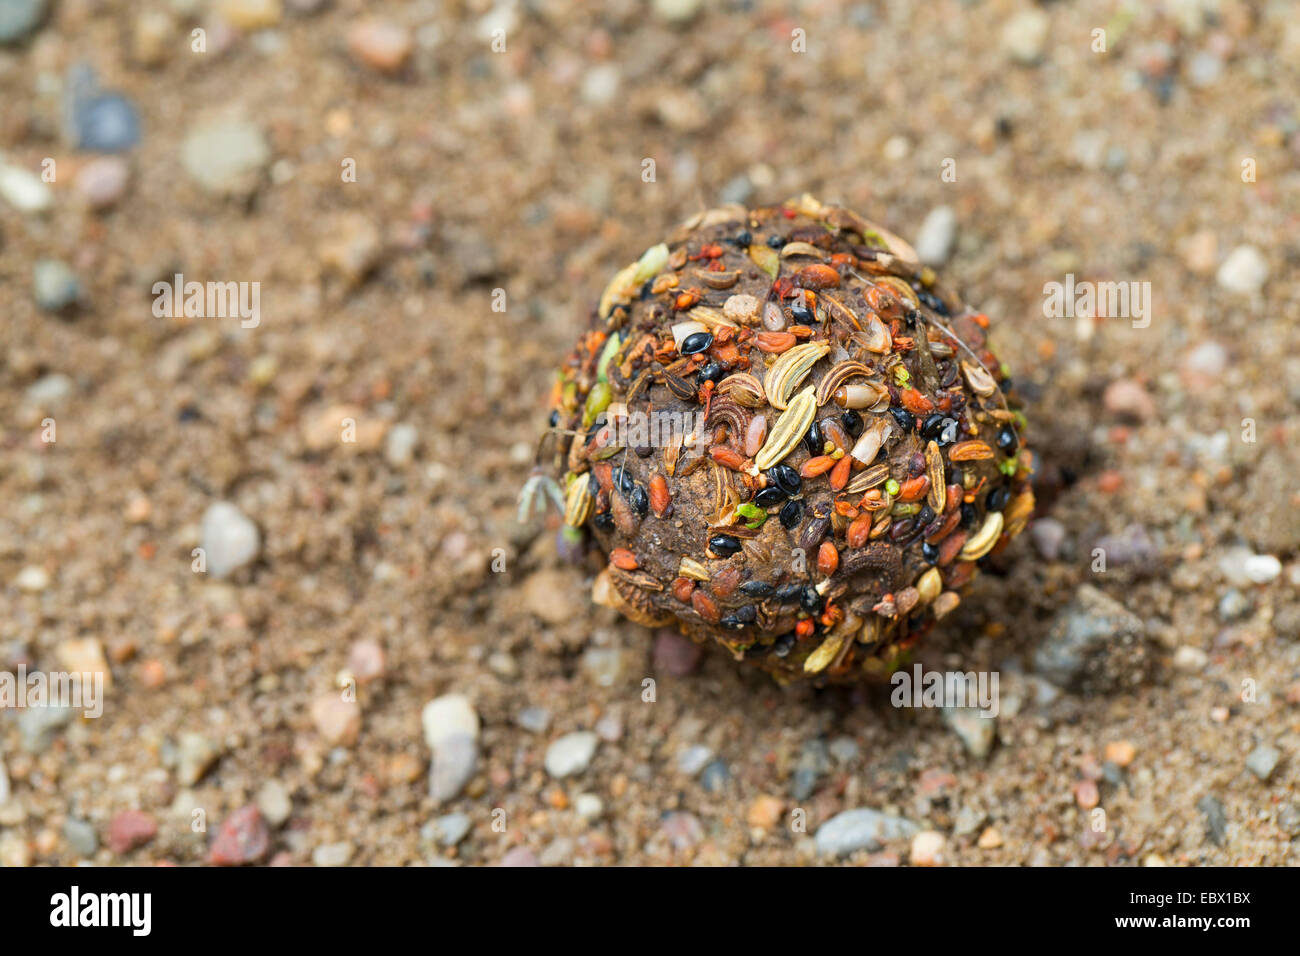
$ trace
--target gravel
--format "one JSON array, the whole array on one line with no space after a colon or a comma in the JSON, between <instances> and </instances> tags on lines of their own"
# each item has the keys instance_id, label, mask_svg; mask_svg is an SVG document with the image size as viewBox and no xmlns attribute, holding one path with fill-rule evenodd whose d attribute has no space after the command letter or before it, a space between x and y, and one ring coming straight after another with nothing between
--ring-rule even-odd
<instances>
[{"instance_id":1,"label":"gravel","mask_svg":"<svg viewBox=\"0 0 1300 956\"><path fill-rule=\"evenodd\" d=\"M905 818L868 808L860 808L843 811L818 828L815 837L815 846L818 854L830 857L841 857L862 849L879 850L887 842L911 838L921 829L917 824Z\"/></svg>"},{"instance_id":2,"label":"gravel","mask_svg":"<svg viewBox=\"0 0 1300 956\"><path fill-rule=\"evenodd\" d=\"M1246 758L1246 768L1260 780L1266 782L1270 779L1280 759L1281 755L1278 749L1268 744L1260 744L1254 748Z\"/></svg>"},{"instance_id":3,"label":"gravel","mask_svg":"<svg viewBox=\"0 0 1300 956\"><path fill-rule=\"evenodd\" d=\"M1216 276L1219 286L1231 292L1241 294L1253 294L1261 290L1270 275L1267 261L1258 249L1247 244L1234 248L1220 267Z\"/></svg>"},{"instance_id":4,"label":"gravel","mask_svg":"<svg viewBox=\"0 0 1300 956\"><path fill-rule=\"evenodd\" d=\"M244 119L227 117L207 121L191 129L181 147L180 159L185 170L197 185L206 192L216 195L248 196L260 185L271 158L271 150L261 129L257 124Z\"/></svg>"},{"instance_id":5,"label":"gravel","mask_svg":"<svg viewBox=\"0 0 1300 956\"><path fill-rule=\"evenodd\" d=\"M57 313L71 309L82 298L82 286L76 274L69 265L61 261L45 259L37 262L33 271L33 296L39 307L48 312Z\"/></svg>"},{"instance_id":6,"label":"gravel","mask_svg":"<svg viewBox=\"0 0 1300 956\"><path fill-rule=\"evenodd\" d=\"M1144 623L1121 604L1092 585L1084 584L1079 587L1072 602L1058 612L1046 637L1034 654L1035 669L1050 681L1066 689L1106 692L1138 685L1149 677L1154 662Z\"/></svg>"},{"instance_id":7,"label":"gravel","mask_svg":"<svg viewBox=\"0 0 1300 956\"><path fill-rule=\"evenodd\" d=\"M547 749L544 760L545 770L554 778L562 778L580 774L586 770L594 756L598 743L598 737L594 732L580 731L567 734L554 741Z\"/></svg>"},{"instance_id":8,"label":"gravel","mask_svg":"<svg viewBox=\"0 0 1300 956\"><path fill-rule=\"evenodd\" d=\"M957 233L957 223L956 214L951 206L937 206L927 214L916 236L914 247L922 263L936 267L944 265L950 257Z\"/></svg>"},{"instance_id":9,"label":"gravel","mask_svg":"<svg viewBox=\"0 0 1300 956\"><path fill-rule=\"evenodd\" d=\"M433 753L429 774L430 795L439 805L458 796L477 770L479 753L478 742L480 727L478 715L467 697L459 694L450 694L437 698L426 705L422 713L422 722L425 740Z\"/></svg>"},{"instance_id":10,"label":"gravel","mask_svg":"<svg viewBox=\"0 0 1300 956\"><path fill-rule=\"evenodd\" d=\"M207 572L215 578L221 579L253 561L259 554L261 547L261 538L257 526L239 508L228 502L214 502L203 514L200 529L200 540Z\"/></svg>"}]
</instances>

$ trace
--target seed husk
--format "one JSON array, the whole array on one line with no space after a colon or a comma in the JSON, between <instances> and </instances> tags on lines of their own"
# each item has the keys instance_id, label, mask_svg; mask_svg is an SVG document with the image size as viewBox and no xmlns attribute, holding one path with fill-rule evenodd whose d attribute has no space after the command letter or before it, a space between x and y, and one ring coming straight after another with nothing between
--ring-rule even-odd
<instances>
[{"instance_id":1,"label":"seed husk","mask_svg":"<svg viewBox=\"0 0 1300 956\"><path fill-rule=\"evenodd\" d=\"M879 354L887 354L892 350L893 344L892 336L887 326L879 318L873 313L866 316L865 327L860 335L854 337L869 351Z\"/></svg>"},{"instance_id":2,"label":"seed husk","mask_svg":"<svg viewBox=\"0 0 1300 956\"><path fill-rule=\"evenodd\" d=\"M984 521L979 530L964 543L959 556L964 560L977 560L992 550L1002 532L1004 520L1002 512L991 511L986 514Z\"/></svg>"},{"instance_id":3,"label":"seed husk","mask_svg":"<svg viewBox=\"0 0 1300 956\"><path fill-rule=\"evenodd\" d=\"M594 496L591 491L591 473L585 473L577 476L568 486L565 493L565 524L574 527L582 527L590 516L594 507Z\"/></svg>"},{"instance_id":4,"label":"seed husk","mask_svg":"<svg viewBox=\"0 0 1300 956\"><path fill-rule=\"evenodd\" d=\"M889 422L883 418L877 418L868 425L850 453L852 457L865 464L871 464L883 445L891 430Z\"/></svg>"},{"instance_id":5,"label":"seed husk","mask_svg":"<svg viewBox=\"0 0 1300 956\"><path fill-rule=\"evenodd\" d=\"M772 427L765 443L754 460L755 474L780 462L798 446L812 421L816 411L814 391L808 386L793 399L785 410Z\"/></svg>"},{"instance_id":6,"label":"seed husk","mask_svg":"<svg viewBox=\"0 0 1300 956\"><path fill-rule=\"evenodd\" d=\"M748 373L735 373L723 379L716 387L716 395L730 395L736 402L745 407L756 408L763 404L764 391L761 384L756 377Z\"/></svg>"},{"instance_id":7,"label":"seed husk","mask_svg":"<svg viewBox=\"0 0 1300 956\"><path fill-rule=\"evenodd\" d=\"M863 493L887 480L889 476L889 466L886 462L868 468L852 479L845 489L846 493L855 495Z\"/></svg>"},{"instance_id":8,"label":"seed husk","mask_svg":"<svg viewBox=\"0 0 1300 956\"><path fill-rule=\"evenodd\" d=\"M995 457L994 451L986 442L975 440L956 443L949 449L949 459L954 462L981 460L991 459Z\"/></svg>"},{"instance_id":9,"label":"seed husk","mask_svg":"<svg viewBox=\"0 0 1300 956\"><path fill-rule=\"evenodd\" d=\"M829 343L823 342L807 342L790 349L782 354L768 371L765 381L765 391L772 406L781 410L786 409L789 396L810 371L814 364L831 351Z\"/></svg>"},{"instance_id":10,"label":"seed husk","mask_svg":"<svg viewBox=\"0 0 1300 956\"><path fill-rule=\"evenodd\" d=\"M760 243L749 246L747 251L751 259L774 280L778 277L780 266L779 255L776 250L765 244Z\"/></svg>"},{"instance_id":11,"label":"seed husk","mask_svg":"<svg viewBox=\"0 0 1300 956\"><path fill-rule=\"evenodd\" d=\"M825 261L826 255L821 249L806 242L796 241L787 243L782 248L779 254L780 258L790 258L796 256L811 256Z\"/></svg>"},{"instance_id":12,"label":"seed husk","mask_svg":"<svg viewBox=\"0 0 1300 956\"><path fill-rule=\"evenodd\" d=\"M818 384L816 393L817 405L821 407L827 403L848 378L855 376L871 376L871 371L865 364L855 361L846 361L835 364ZM840 407L853 407L842 405Z\"/></svg>"},{"instance_id":13,"label":"seed husk","mask_svg":"<svg viewBox=\"0 0 1300 956\"><path fill-rule=\"evenodd\" d=\"M915 588L919 596L920 604L928 603L938 596L942 589L942 575L938 569L932 567L922 574L916 582Z\"/></svg>"},{"instance_id":14,"label":"seed husk","mask_svg":"<svg viewBox=\"0 0 1300 956\"><path fill-rule=\"evenodd\" d=\"M825 640L807 657L804 663L804 673L815 674L827 668L837 655L844 641L844 635L836 632L827 636Z\"/></svg>"},{"instance_id":15,"label":"seed husk","mask_svg":"<svg viewBox=\"0 0 1300 956\"><path fill-rule=\"evenodd\" d=\"M724 290L733 287L739 279L740 271L728 272L711 272L704 270L695 272L699 280L713 290Z\"/></svg>"},{"instance_id":16,"label":"seed husk","mask_svg":"<svg viewBox=\"0 0 1300 956\"><path fill-rule=\"evenodd\" d=\"M738 324L722 312L709 306L698 305L686 313L688 319L704 326L709 330L713 331L721 327L739 328Z\"/></svg>"},{"instance_id":17,"label":"seed husk","mask_svg":"<svg viewBox=\"0 0 1300 956\"><path fill-rule=\"evenodd\" d=\"M672 394L683 401L691 401L696 397L697 389L693 383L682 377L665 371L664 376L664 382Z\"/></svg>"},{"instance_id":18,"label":"seed husk","mask_svg":"<svg viewBox=\"0 0 1300 956\"><path fill-rule=\"evenodd\" d=\"M991 374L983 367L963 360L960 364L969 385L976 394L982 397L989 397L997 390L997 386Z\"/></svg>"},{"instance_id":19,"label":"seed husk","mask_svg":"<svg viewBox=\"0 0 1300 956\"><path fill-rule=\"evenodd\" d=\"M932 440L927 444L925 451L926 471L930 484L927 501L930 507L938 514L944 511L946 503L945 467L942 454L936 442Z\"/></svg>"},{"instance_id":20,"label":"seed husk","mask_svg":"<svg viewBox=\"0 0 1300 956\"><path fill-rule=\"evenodd\" d=\"M680 577L706 582L710 580L711 576L707 568L701 562L685 556L680 559L678 573Z\"/></svg>"}]
</instances>

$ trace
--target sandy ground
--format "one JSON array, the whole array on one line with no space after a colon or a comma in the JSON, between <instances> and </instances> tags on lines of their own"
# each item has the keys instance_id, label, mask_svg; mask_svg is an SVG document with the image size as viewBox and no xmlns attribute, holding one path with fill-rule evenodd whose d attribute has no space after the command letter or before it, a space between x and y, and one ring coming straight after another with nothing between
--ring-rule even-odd
<instances>
[{"instance_id":1,"label":"sandy ground","mask_svg":"<svg viewBox=\"0 0 1300 956\"><path fill-rule=\"evenodd\" d=\"M867 806L941 834L917 858L966 865L1296 864L1300 859L1300 563L1300 116L1300 14L1290 2L1022 2L603 3L600 13L555 0L493 8L483 2L285 4L228 3L64 1L23 45L0 48L0 147L7 161L39 175L46 156L58 162L50 210L20 213L0 197L0 671L109 668L104 716L43 727L41 713L0 711L0 864L204 862L213 856L290 863L800 864L821 862L812 835L837 812ZM670 643L588 604L589 573L556 557L556 519L520 527L514 505L542 428L552 372L611 273L696 209L728 198L771 203L807 190L914 236L935 206L956 212L957 244L943 272L994 319L994 343L1030 398L1030 443L1040 452L1040 525L1017 541L1003 575L985 575L920 659L929 667L999 670L1003 704L990 753L974 756L935 710L893 710L882 691L783 689L715 654L669 666ZM1057 693L1032 671L1033 650L1081 584L1092 583L1145 621L1161 666L1138 692ZM61 101L70 66L84 62L140 110L142 134L116 205L91 211L79 175L93 156L65 139ZM478 717L477 761L461 794L437 806L430 796L421 708L445 694L467 695ZM261 283L261 320L155 317L151 284L179 271L188 279ZM1151 283L1150 324L1043 315L1043 286L1071 273L1081 280ZM223 115L241 116L263 139L239 184L201 183L183 159L186 140ZM260 530L258 557L224 579L191 570L206 509L229 500ZM81 281L81 300L57 315L37 307L32 268L43 258L67 263ZM386 16L412 50L396 73L382 72L384 44L350 51L362 13ZM543 767L548 747L565 733L597 730L590 766L558 780ZM888 866L910 861L906 838L846 858ZM1277 751L1267 780L1246 767L1259 746ZM242 841L221 823L246 806ZM206 53L191 51L192 28L206 29Z\"/></svg>"}]
</instances>

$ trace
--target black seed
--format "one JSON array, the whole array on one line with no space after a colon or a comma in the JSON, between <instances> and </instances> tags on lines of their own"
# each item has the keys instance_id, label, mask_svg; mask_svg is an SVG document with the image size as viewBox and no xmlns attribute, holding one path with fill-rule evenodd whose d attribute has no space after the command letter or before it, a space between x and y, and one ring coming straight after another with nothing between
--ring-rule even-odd
<instances>
[{"instance_id":1,"label":"black seed","mask_svg":"<svg viewBox=\"0 0 1300 956\"><path fill-rule=\"evenodd\" d=\"M918 310L909 308L904 317L905 321L908 326L914 326L917 321L922 317Z\"/></svg>"},{"instance_id":2,"label":"black seed","mask_svg":"<svg viewBox=\"0 0 1300 956\"><path fill-rule=\"evenodd\" d=\"M802 501L798 499L790 499L781 510L779 517L781 525L788 530L794 530L800 523L803 517L804 507Z\"/></svg>"},{"instance_id":3,"label":"black seed","mask_svg":"<svg viewBox=\"0 0 1300 956\"><path fill-rule=\"evenodd\" d=\"M947 479L947 483L951 485L954 484L964 488L964 473L960 468L952 467L948 472Z\"/></svg>"},{"instance_id":4,"label":"black seed","mask_svg":"<svg viewBox=\"0 0 1300 956\"><path fill-rule=\"evenodd\" d=\"M924 505L916 517L919 523L928 525L935 517L934 512L928 505Z\"/></svg>"},{"instance_id":5,"label":"black seed","mask_svg":"<svg viewBox=\"0 0 1300 956\"><path fill-rule=\"evenodd\" d=\"M698 370L697 375L697 381L701 383L708 381L718 382L724 375L725 371L722 365L716 362L709 362Z\"/></svg>"},{"instance_id":6,"label":"black seed","mask_svg":"<svg viewBox=\"0 0 1300 956\"><path fill-rule=\"evenodd\" d=\"M181 408L178 414L178 421L181 423L187 423L200 420L201 416L200 412L195 406L187 404Z\"/></svg>"},{"instance_id":7,"label":"black seed","mask_svg":"<svg viewBox=\"0 0 1300 956\"><path fill-rule=\"evenodd\" d=\"M753 605L744 605L735 612L735 617L745 623L753 623L756 621L757 611Z\"/></svg>"},{"instance_id":8,"label":"black seed","mask_svg":"<svg viewBox=\"0 0 1300 956\"><path fill-rule=\"evenodd\" d=\"M777 637L772 646L772 653L779 658L783 658L787 656L795 644L797 639L793 632Z\"/></svg>"},{"instance_id":9,"label":"black seed","mask_svg":"<svg viewBox=\"0 0 1300 956\"><path fill-rule=\"evenodd\" d=\"M808 450L810 455L814 457L820 456L824 454L824 438L817 422L815 420L810 427L804 439L805 446Z\"/></svg>"},{"instance_id":10,"label":"black seed","mask_svg":"<svg viewBox=\"0 0 1300 956\"><path fill-rule=\"evenodd\" d=\"M998 432L996 441L998 448L1008 453L1014 453L1018 445L1018 439L1014 430L1009 427L1004 427Z\"/></svg>"},{"instance_id":11,"label":"black seed","mask_svg":"<svg viewBox=\"0 0 1300 956\"><path fill-rule=\"evenodd\" d=\"M986 508L991 511L1003 511L1009 499L1010 495L1009 489L1003 484L992 489L988 494L986 498Z\"/></svg>"},{"instance_id":12,"label":"black seed","mask_svg":"<svg viewBox=\"0 0 1300 956\"><path fill-rule=\"evenodd\" d=\"M766 582L757 580L753 580L744 583L740 586L739 590L750 596L762 598L770 596L774 593L774 588Z\"/></svg>"},{"instance_id":13,"label":"black seed","mask_svg":"<svg viewBox=\"0 0 1300 956\"><path fill-rule=\"evenodd\" d=\"M913 415L905 409L897 406L888 409L898 425L906 432L910 432L914 430L915 426L915 419Z\"/></svg>"},{"instance_id":14,"label":"black seed","mask_svg":"<svg viewBox=\"0 0 1300 956\"><path fill-rule=\"evenodd\" d=\"M858 437L861 433L864 427L864 422L861 415L855 410L851 409L844 412L841 416L841 421L847 433L852 437Z\"/></svg>"},{"instance_id":15,"label":"black seed","mask_svg":"<svg viewBox=\"0 0 1300 956\"><path fill-rule=\"evenodd\" d=\"M767 471L767 476L782 490L789 496L798 495L802 486L802 478L794 468L788 465L778 464Z\"/></svg>"},{"instance_id":16,"label":"black seed","mask_svg":"<svg viewBox=\"0 0 1300 956\"><path fill-rule=\"evenodd\" d=\"M999 382L999 386L1004 393L1009 393L1012 389L1012 379L1008 377L1003 379Z\"/></svg>"},{"instance_id":17,"label":"black seed","mask_svg":"<svg viewBox=\"0 0 1300 956\"><path fill-rule=\"evenodd\" d=\"M822 596L811 586L805 586L801 589L800 598L800 606L806 611L812 614L820 612L822 608Z\"/></svg>"},{"instance_id":18,"label":"black seed","mask_svg":"<svg viewBox=\"0 0 1300 956\"><path fill-rule=\"evenodd\" d=\"M741 621L736 615L729 615L722 618L719 623L722 627L733 630L742 630L745 626L745 622Z\"/></svg>"},{"instance_id":19,"label":"black seed","mask_svg":"<svg viewBox=\"0 0 1300 956\"><path fill-rule=\"evenodd\" d=\"M631 476L627 474L624 467L621 466L613 471L613 479L617 487L623 492L625 496L631 496L635 483Z\"/></svg>"},{"instance_id":20,"label":"black seed","mask_svg":"<svg viewBox=\"0 0 1300 956\"><path fill-rule=\"evenodd\" d=\"M938 560L940 552L937 546L928 542L923 542L921 549L923 557L929 564L934 565Z\"/></svg>"},{"instance_id":21,"label":"black seed","mask_svg":"<svg viewBox=\"0 0 1300 956\"><path fill-rule=\"evenodd\" d=\"M557 409L551 411L548 419L550 427L554 427L558 424L559 418L559 411Z\"/></svg>"},{"instance_id":22,"label":"black seed","mask_svg":"<svg viewBox=\"0 0 1300 956\"><path fill-rule=\"evenodd\" d=\"M766 508L774 507L785 501L788 497L787 493L778 486L773 485L763 489L756 495L754 501L759 507Z\"/></svg>"},{"instance_id":23,"label":"black seed","mask_svg":"<svg viewBox=\"0 0 1300 956\"><path fill-rule=\"evenodd\" d=\"M646 280L640 290L639 295L640 300L644 300L651 295L654 282L653 278Z\"/></svg>"},{"instance_id":24,"label":"black seed","mask_svg":"<svg viewBox=\"0 0 1300 956\"><path fill-rule=\"evenodd\" d=\"M946 416L941 413L935 413L926 417L923 421L921 428L921 433L923 437L930 439L936 439L943 427Z\"/></svg>"},{"instance_id":25,"label":"black seed","mask_svg":"<svg viewBox=\"0 0 1300 956\"><path fill-rule=\"evenodd\" d=\"M686 336L679 349L680 355L690 355L706 351L713 344L713 336L711 332L703 331Z\"/></svg>"},{"instance_id":26,"label":"black seed","mask_svg":"<svg viewBox=\"0 0 1300 956\"><path fill-rule=\"evenodd\" d=\"M650 446L638 446L633 449L637 456L644 459L650 457L653 453L653 448Z\"/></svg>"},{"instance_id":27,"label":"black seed","mask_svg":"<svg viewBox=\"0 0 1300 956\"><path fill-rule=\"evenodd\" d=\"M637 512L637 513L643 517L648 513L649 507L649 502L648 495L645 489L638 484L634 484L631 492L629 496L629 502Z\"/></svg>"},{"instance_id":28,"label":"black seed","mask_svg":"<svg viewBox=\"0 0 1300 956\"><path fill-rule=\"evenodd\" d=\"M775 596L779 602L784 603L796 600L803 593L804 585L800 584L790 584L782 587L777 590Z\"/></svg>"},{"instance_id":29,"label":"black seed","mask_svg":"<svg viewBox=\"0 0 1300 956\"><path fill-rule=\"evenodd\" d=\"M742 230L732 241L737 245L743 247L747 247L753 243L752 235L749 230Z\"/></svg>"},{"instance_id":30,"label":"black seed","mask_svg":"<svg viewBox=\"0 0 1300 956\"><path fill-rule=\"evenodd\" d=\"M918 298L922 303L943 317L950 314L948 309L942 300L929 291L922 288L915 289Z\"/></svg>"},{"instance_id":31,"label":"black seed","mask_svg":"<svg viewBox=\"0 0 1300 956\"><path fill-rule=\"evenodd\" d=\"M767 237L766 244L773 249L780 249L785 245L787 240L783 237L775 234Z\"/></svg>"},{"instance_id":32,"label":"black seed","mask_svg":"<svg viewBox=\"0 0 1300 956\"><path fill-rule=\"evenodd\" d=\"M726 557L733 555L741 550L741 544L738 539L729 535L721 534L712 536L709 540L709 548L716 554L722 557Z\"/></svg>"},{"instance_id":33,"label":"black seed","mask_svg":"<svg viewBox=\"0 0 1300 956\"><path fill-rule=\"evenodd\" d=\"M597 529L604 531L611 531L615 528L611 512L607 511L596 514L593 519L593 523Z\"/></svg>"},{"instance_id":34,"label":"black seed","mask_svg":"<svg viewBox=\"0 0 1300 956\"><path fill-rule=\"evenodd\" d=\"M973 504L969 503L963 503L961 507L962 518L961 523L963 527L973 527L979 517Z\"/></svg>"},{"instance_id":35,"label":"black seed","mask_svg":"<svg viewBox=\"0 0 1300 956\"><path fill-rule=\"evenodd\" d=\"M791 304L791 316L795 319L797 324L812 324L816 319L815 314L812 310L808 308L806 301L803 297L797 297Z\"/></svg>"}]
</instances>

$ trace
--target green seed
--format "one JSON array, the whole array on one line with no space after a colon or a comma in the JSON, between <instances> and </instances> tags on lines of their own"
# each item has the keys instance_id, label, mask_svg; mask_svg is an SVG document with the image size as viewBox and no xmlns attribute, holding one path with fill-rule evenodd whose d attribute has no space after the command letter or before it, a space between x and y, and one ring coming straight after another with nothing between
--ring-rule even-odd
<instances>
[{"instance_id":1,"label":"green seed","mask_svg":"<svg viewBox=\"0 0 1300 956\"><path fill-rule=\"evenodd\" d=\"M900 484L893 478L886 480L885 487L886 492L892 497L896 497L900 490Z\"/></svg>"}]
</instances>

